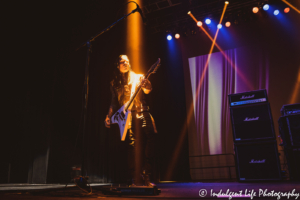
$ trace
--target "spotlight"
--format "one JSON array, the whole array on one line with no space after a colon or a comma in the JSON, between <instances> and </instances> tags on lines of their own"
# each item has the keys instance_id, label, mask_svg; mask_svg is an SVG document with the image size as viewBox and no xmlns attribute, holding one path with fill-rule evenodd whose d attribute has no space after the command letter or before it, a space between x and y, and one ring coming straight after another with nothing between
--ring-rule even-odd
<instances>
[{"instance_id":1,"label":"spotlight","mask_svg":"<svg viewBox=\"0 0 300 200\"><path fill-rule=\"evenodd\" d=\"M206 24L210 24L211 22L211 20L207 18L205 21Z\"/></svg>"},{"instance_id":2,"label":"spotlight","mask_svg":"<svg viewBox=\"0 0 300 200\"><path fill-rule=\"evenodd\" d=\"M221 23L220 25L219 23L217 26L218 29L221 29L222 27Z\"/></svg>"},{"instance_id":3,"label":"spotlight","mask_svg":"<svg viewBox=\"0 0 300 200\"><path fill-rule=\"evenodd\" d=\"M267 4L266 3L263 7L263 10L267 11L269 9L269 5Z\"/></svg>"},{"instance_id":4,"label":"spotlight","mask_svg":"<svg viewBox=\"0 0 300 200\"><path fill-rule=\"evenodd\" d=\"M288 13L290 10L289 6L288 8L287 6L284 10L285 13Z\"/></svg>"},{"instance_id":5,"label":"spotlight","mask_svg":"<svg viewBox=\"0 0 300 200\"><path fill-rule=\"evenodd\" d=\"M275 10L274 13L274 15L278 15L279 14L279 10Z\"/></svg>"},{"instance_id":6,"label":"spotlight","mask_svg":"<svg viewBox=\"0 0 300 200\"><path fill-rule=\"evenodd\" d=\"M169 41L172 40L172 36L170 35L168 35L167 38Z\"/></svg>"},{"instance_id":7,"label":"spotlight","mask_svg":"<svg viewBox=\"0 0 300 200\"><path fill-rule=\"evenodd\" d=\"M226 22L225 25L226 27L230 27L231 23L230 22Z\"/></svg>"},{"instance_id":8,"label":"spotlight","mask_svg":"<svg viewBox=\"0 0 300 200\"><path fill-rule=\"evenodd\" d=\"M197 24L198 27L201 27L202 26L202 22L200 21L198 21Z\"/></svg>"},{"instance_id":9,"label":"spotlight","mask_svg":"<svg viewBox=\"0 0 300 200\"><path fill-rule=\"evenodd\" d=\"M229 2L227 1L225 1L225 4L229 4Z\"/></svg>"},{"instance_id":10,"label":"spotlight","mask_svg":"<svg viewBox=\"0 0 300 200\"><path fill-rule=\"evenodd\" d=\"M180 34L176 33L175 36L176 39L179 39L180 38Z\"/></svg>"},{"instance_id":11,"label":"spotlight","mask_svg":"<svg viewBox=\"0 0 300 200\"><path fill-rule=\"evenodd\" d=\"M259 9L258 7L253 7L252 11L254 12L252 13L256 13L260 10Z\"/></svg>"}]
</instances>

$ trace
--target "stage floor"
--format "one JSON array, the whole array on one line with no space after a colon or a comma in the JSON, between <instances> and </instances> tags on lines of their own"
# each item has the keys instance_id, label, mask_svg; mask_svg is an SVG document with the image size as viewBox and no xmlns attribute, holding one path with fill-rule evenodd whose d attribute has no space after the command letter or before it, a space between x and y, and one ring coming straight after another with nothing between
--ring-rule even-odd
<instances>
[{"instance_id":1,"label":"stage floor","mask_svg":"<svg viewBox=\"0 0 300 200\"><path fill-rule=\"evenodd\" d=\"M157 186L162 192L158 195L133 195L103 194L103 188L109 184L91 184L92 192L93 193L89 194L90 188L87 188L88 191L83 191L74 184L68 184L67 188L62 184L0 184L0 199L7 200L31 199L36 200L40 199L44 200L53 199L71 200L76 199L93 199L97 198L116 199L186 199L218 199L217 195L220 194L223 199L230 199L230 195L234 199L260 199L300 199L300 182L284 181L279 181L277 182L253 182L249 183L229 182L183 182L161 183L157 184ZM117 187L119 185L113 185L113 187ZM289 198L286 197L290 194Z\"/></svg>"}]
</instances>

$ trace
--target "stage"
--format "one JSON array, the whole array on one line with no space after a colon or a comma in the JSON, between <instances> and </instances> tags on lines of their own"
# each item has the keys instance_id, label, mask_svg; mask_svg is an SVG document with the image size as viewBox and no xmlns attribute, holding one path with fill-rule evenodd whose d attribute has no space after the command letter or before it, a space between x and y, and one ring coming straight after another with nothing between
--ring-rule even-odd
<instances>
[{"instance_id":1,"label":"stage","mask_svg":"<svg viewBox=\"0 0 300 200\"><path fill-rule=\"evenodd\" d=\"M299 169L300 151L300 0L263 0L232 0L227 2L219 0L154 0L66 1L6 1L5 9L7 37L6 57L8 65L4 67L4 107L0 151L0 200L33 199L123 198L142 199L218 199L300 199L300 173ZM144 120L142 124L132 125L126 140L121 141L119 127L116 123L109 128L106 123L112 107L115 114L123 104L121 96L133 98L134 105L132 114L135 118ZM145 180L155 181L160 192L152 195L146 194L149 188L135 188L135 194L121 194L119 184L137 178L143 172ZM150 83L142 92L143 96L140 106L136 106L138 98L133 94L140 89L130 77L134 73L146 77ZM78 176L87 177L92 186L83 190L70 180ZM161 60L159 69L150 70L157 60ZM131 193L132 189L120 185L123 190ZM122 92L116 101L116 91ZM137 153L131 153L135 144ZM122 65L126 70L120 71Z\"/></svg>"},{"instance_id":2,"label":"stage","mask_svg":"<svg viewBox=\"0 0 300 200\"><path fill-rule=\"evenodd\" d=\"M89 195L90 190L88 187L86 192L80 189L74 184L68 184L66 189L64 184L0 184L0 198L9 200L20 199L77 199L81 198L88 199L103 198L112 199L116 198L129 199L189 199L218 199L216 198L230 199L230 195L232 195L232 199L277 199L280 194L280 199L298 199L300 194L300 186L299 182L286 181L270 182L253 182L241 183L232 181L234 182L181 182L159 183L156 185L162 192L158 195L137 195L107 194L103 194L103 188L108 186L111 187L118 187L118 185L104 184L96 184L98 183L91 184L92 189L92 193ZM223 195L218 198L217 195ZM285 195L290 195L289 198Z\"/></svg>"}]
</instances>

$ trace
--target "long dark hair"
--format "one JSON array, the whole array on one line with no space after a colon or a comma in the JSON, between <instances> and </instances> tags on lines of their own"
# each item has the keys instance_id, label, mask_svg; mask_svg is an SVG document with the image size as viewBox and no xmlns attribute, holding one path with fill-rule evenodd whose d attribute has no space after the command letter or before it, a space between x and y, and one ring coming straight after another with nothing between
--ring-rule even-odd
<instances>
[{"instance_id":1,"label":"long dark hair","mask_svg":"<svg viewBox=\"0 0 300 200\"><path fill-rule=\"evenodd\" d=\"M122 78L122 74L119 69L120 61L122 57L122 56L126 56L128 59L128 57L129 56L121 54L123 55L119 55L117 61L115 63L117 67L116 69L115 67L113 78L113 86L117 89L118 89L122 86L120 85L127 85L130 81L130 77L129 75L131 70L131 66L129 64L129 71L124 74L125 75L125 79Z\"/></svg>"}]
</instances>

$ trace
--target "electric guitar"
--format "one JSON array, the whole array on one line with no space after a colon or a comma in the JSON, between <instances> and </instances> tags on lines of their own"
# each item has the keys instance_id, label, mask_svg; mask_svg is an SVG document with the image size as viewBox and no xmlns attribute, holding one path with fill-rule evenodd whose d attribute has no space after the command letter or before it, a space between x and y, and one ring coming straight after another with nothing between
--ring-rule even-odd
<instances>
[{"instance_id":1,"label":"electric guitar","mask_svg":"<svg viewBox=\"0 0 300 200\"><path fill-rule=\"evenodd\" d=\"M121 142L122 141L124 141L126 137L126 132L127 134L128 127L131 117L131 109L133 105L133 102L137 95L140 91L141 89L141 85L138 85L138 86L128 102L123 105L111 118L111 124L118 124L120 131ZM151 67L144 78L144 79L148 79L151 74L156 73L156 72L160 65L160 58L158 58L158 59Z\"/></svg>"}]
</instances>

